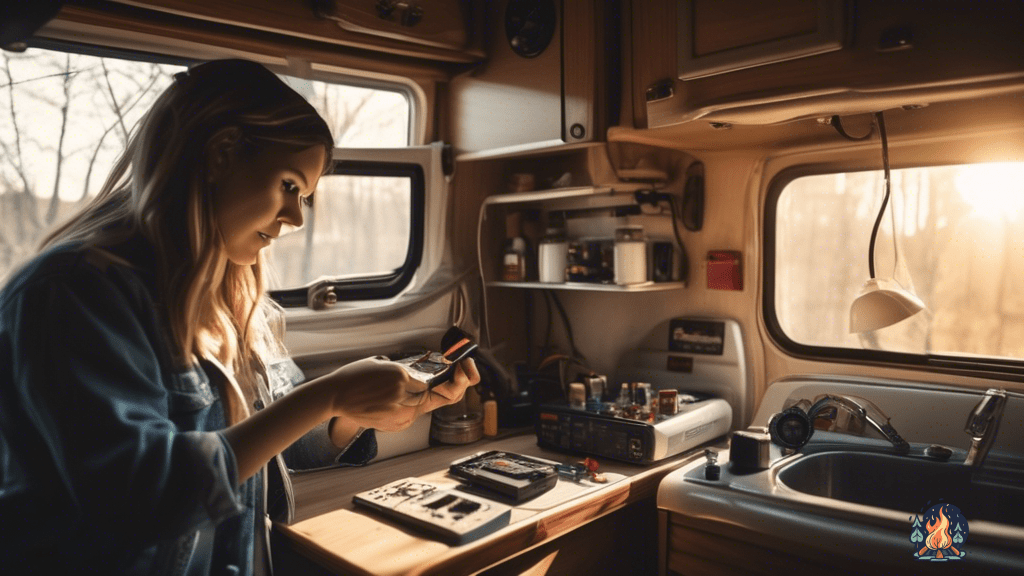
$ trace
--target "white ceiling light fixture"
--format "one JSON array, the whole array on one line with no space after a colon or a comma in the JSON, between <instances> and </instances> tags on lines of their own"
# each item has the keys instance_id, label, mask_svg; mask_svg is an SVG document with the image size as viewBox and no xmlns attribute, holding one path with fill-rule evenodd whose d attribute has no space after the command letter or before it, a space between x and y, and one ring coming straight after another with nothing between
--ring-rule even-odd
<instances>
[{"instance_id":1,"label":"white ceiling light fixture","mask_svg":"<svg viewBox=\"0 0 1024 576\"><path fill-rule=\"evenodd\" d=\"M865 283L850 309L850 333L862 333L880 329L893 325L909 318L925 309L925 304L913 293L905 289L894 279L879 279L875 277L874 258L875 242L880 224L890 197L891 185L886 131L882 112L876 112L876 117L881 139L885 185L885 194L871 234L868 257L870 278ZM894 247L896 231L894 227L893 233Z\"/></svg>"}]
</instances>

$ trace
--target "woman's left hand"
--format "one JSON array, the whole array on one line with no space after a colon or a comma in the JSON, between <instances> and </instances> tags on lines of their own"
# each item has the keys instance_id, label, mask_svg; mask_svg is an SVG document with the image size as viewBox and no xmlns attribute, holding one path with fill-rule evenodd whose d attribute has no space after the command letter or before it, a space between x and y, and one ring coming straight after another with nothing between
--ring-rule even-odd
<instances>
[{"instance_id":1,"label":"woman's left hand","mask_svg":"<svg viewBox=\"0 0 1024 576\"><path fill-rule=\"evenodd\" d=\"M480 375L473 359L467 357L458 364L453 372L453 377L450 381L442 383L427 391L410 391L416 394L402 404L416 407L417 415L427 413L443 406L455 403L463 399L468 387L478 384L480 380Z\"/></svg>"},{"instance_id":2,"label":"woman's left hand","mask_svg":"<svg viewBox=\"0 0 1024 576\"><path fill-rule=\"evenodd\" d=\"M390 399L372 409L341 414L340 422L332 424L332 439L340 446L346 444L356 427L371 428L382 431L393 432L407 428L421 415L446 405L455 403L462 399L468 387L475 385L480 381L480 375L473 360L467 357L456 366L451 380L428 390L426 383L407 377L405 392L400 390L398 398ZM383 362L403 370L398 364Z\"/></svg>"}]
</instances>

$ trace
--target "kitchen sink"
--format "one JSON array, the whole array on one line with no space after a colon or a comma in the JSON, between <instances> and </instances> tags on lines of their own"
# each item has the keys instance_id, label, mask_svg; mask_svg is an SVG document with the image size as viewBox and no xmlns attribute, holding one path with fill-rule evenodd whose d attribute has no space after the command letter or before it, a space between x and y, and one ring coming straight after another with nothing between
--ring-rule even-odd
<instances>
[{"instance_id":1,"label":"kitchen sink","mask_svg":"<svg viewBox=\"0 0 1024 576\"><path fill-rule=\"evenodd\" d=\"M942 502L957 506L970 525L961 562L968 573L1024 574L1024 462L1008 455L991 454L982 470L964 464L966 450L954 449L946 461L926 455L929 444L911 443L908 454L895 453L888 441L820 432L798 452L784 455L775 450L770 467L764 470L736 469L729 461L729 451L720 452L720 477L708 477L703 457L667 475L659 487L658 508L667 514L665 528L678 538L698 537L723 538L733 546L773 550L773 554L794 558L794 569L812 570L815 561L829 566L839 557L855 572L890 571L897 573L917 573L924 569L915 552L921 548L912 538L914 518L925 518L925 511Z\"/></svg>"},{"instance_id":2,"label":"kitchen sink","mask_svg":"<svg viewBox=\"0 0 1024 576\"><path fill-rule=\"evenodd\" d=\"M944 501L953 502L962 510L969 510L972 519L1024 527L1024 474L1003 470L1002 474L979 472L956 461L941 462L920 457L856 451L826 451L802 456L778 468L777 485L803 494L914 514L919 512L923 503Z\"/></svg>"}]
</instances>

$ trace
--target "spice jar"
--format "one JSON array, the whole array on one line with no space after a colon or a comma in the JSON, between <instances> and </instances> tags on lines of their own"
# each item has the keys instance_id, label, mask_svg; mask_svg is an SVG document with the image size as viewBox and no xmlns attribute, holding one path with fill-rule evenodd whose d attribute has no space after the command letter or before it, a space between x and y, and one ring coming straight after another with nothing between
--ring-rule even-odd
<instances>
[{"instance_id":1,"label":"spice jar","mask_svg":"<svg viewBox=\"0 0 1024 576\"><path fill-rule=\"evenodd\" d=\"M568 253L568 243L561 229L557 228L548 228L545 235L541 240L538 246L538 265L539 271L538 278L541 283L564 283L566 272Z\"/></svg>"},{"instance_id":2,"label":"spice jar","mask_svg":"<svg viewBox=\"0 0 1024 576\"><path fill-rule=\"evenodd\" d=\"M512 282L519 282L525 280L526 272L526 245L525 240L521 237L516 237L508 241L503 257L502 280Z\"/></svg>"},{"instance_id":3,"label":"spice jar","mask_svg":"<svg viewBox=\"0 0 1024 576\"><path fill-rule=\"evenodd\" d=\"M615 232L614 255L614 283L620 285L627 285L643 283L647 281L647 251L646 240L642 226L636 225L618 227Z\"/></svg>"}]
</instances>

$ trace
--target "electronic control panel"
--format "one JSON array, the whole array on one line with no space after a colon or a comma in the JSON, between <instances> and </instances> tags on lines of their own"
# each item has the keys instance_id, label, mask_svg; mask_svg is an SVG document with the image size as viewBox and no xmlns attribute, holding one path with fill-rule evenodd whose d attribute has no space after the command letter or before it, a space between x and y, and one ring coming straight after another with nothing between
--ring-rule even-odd
<instances>
[{"instance_id":1,"label":"electronic control panel","mask_svg":"<svg viewBox=\"0 0 1024 576\"><path fill-rule=\"evenodd\" d=\"M540 405L535 421L535 429L539 446L575 453L591 455L640 464L652 462L678 454L725 434L731 429L732 409L723 399L713 398L692 403L681 408L679 413L649 422L572 408L566 405Z\"/></svg>"}]
</instances>

